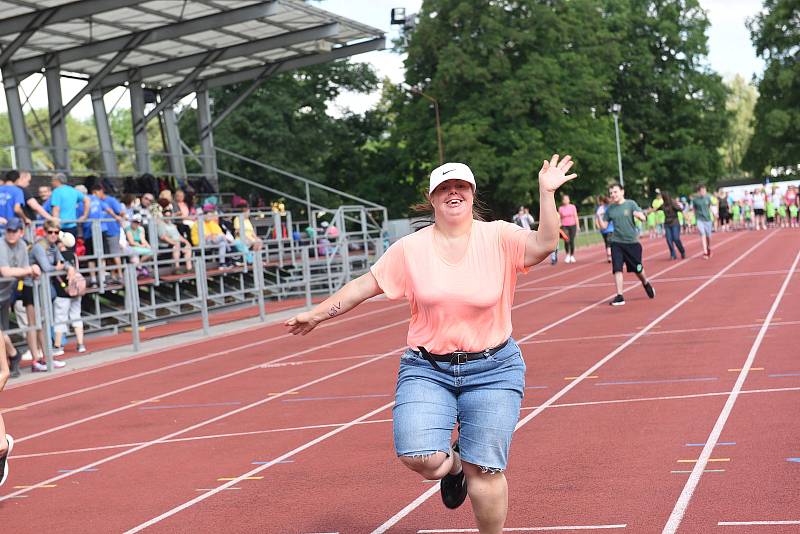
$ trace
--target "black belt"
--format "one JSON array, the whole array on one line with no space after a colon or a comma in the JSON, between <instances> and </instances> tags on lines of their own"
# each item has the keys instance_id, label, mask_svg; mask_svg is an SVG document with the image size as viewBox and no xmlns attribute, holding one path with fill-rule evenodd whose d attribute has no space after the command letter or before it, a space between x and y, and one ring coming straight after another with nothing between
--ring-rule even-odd
<instances>
[{"instance_id":1,"label":"black belt","mask_svg":"<svg viewBox=\"0 0 800 534\"><path fill-rule=\"evenodd\" d=\"M424 347L418 346L420 355L424 358L437 370L444 371L436 362L447 362L453 365L461 365L468 362L484 358L493 355L501 350L508 344L508 339L505 342L495 347L478 352L456 351L443 355L429 353Z\"/></svg>"}]
</instances>

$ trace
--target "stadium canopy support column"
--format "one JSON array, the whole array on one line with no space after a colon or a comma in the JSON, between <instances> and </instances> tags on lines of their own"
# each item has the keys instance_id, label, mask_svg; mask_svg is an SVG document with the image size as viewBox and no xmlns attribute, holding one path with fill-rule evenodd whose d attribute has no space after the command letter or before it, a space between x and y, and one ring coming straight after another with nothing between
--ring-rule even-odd
<instances>
[{"instance_id":1,"label":"stadium canopy support column","mask_svg":"<svg viewBox=\"0 0 800 534\"><path fill-rule=\"evenodd\" d=\"M45 71L48 101L48 107L52 144L52 159L56 170L65 172L69 172L69 161L68 146L66 126L66 119L63 113L63 103L60 82L60 71L57 65L50 65Z\"/></svg>"},{"instance_id":2,"label":"stadium canopy support column","mask_svg":"<svg viewBox=\"0 0 800 534\"><path fill-rule=\"evenodd\" d=\"M181 147L180 136L174 109L172 106L167 106L162 111L166 136L167 149L170 168L176 178L186 178L186 169L183 154Z\"/></svg>"},{"instance_id":3,"label":"stadium canopy support column","mask_svg":"<svg viewBox=\"0 0 800 534\"><path fill-rule=\"evenodd\" d=\"M215 150L211 125L211 109L207 87L198 88L197 94L198 120L198 127L202 156L203 174L209 181L216 185L217 183Z\"/></svg>"},{"instance_id":4,"label":"stadium canopy support column","mask_svg":"<svg viewBox=\"0 0 800 534\"><path fill-rule=\"evenodd\" d=\"M110 127L103 97L103 90L94 90L91 94L96 129L103 165L104 172L108 176L118 176L118 170L116 156L113 147L112 137Z\"/></svg>"},{"instance_id":5,"label":"stadium canopy support column","mask_svg":"<svg viewBox=\"0 0 800 534\"><path fill-rule=\"evenodd\" d=\"M144 109L145 105L144 98L144 91L140 82L135 81L130 84L130 92L131 110L134 138L137 171L142 174L151 172L148 150L148 143Z\"/></svg>"},{"instance_id":6,"label":"stadium canopy support column","mask_svg":"<svg viewBox=\"0 0 800 534\"><path fill-rule=\"evenodd\" d=\"M24 115L19 95L17 79L9 75L4 70L3 75L3 81L8 109L9 117L13 138L16 163L17 169L31 171L33 170L32 156L28 141L27 132L24 120Z\"/></svg>"}]
</instances>

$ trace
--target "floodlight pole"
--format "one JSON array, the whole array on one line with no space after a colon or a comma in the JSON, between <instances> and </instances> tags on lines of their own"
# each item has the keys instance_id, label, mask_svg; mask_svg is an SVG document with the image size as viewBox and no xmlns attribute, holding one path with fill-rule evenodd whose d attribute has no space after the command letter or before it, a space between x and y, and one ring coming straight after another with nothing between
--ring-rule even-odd
<instances>
[{"instance_id":1,"label":"floodlight pole","mask_svg":"<svg viewBox=\"0 0 800 534\"><path fill-rule=\"evenodd\" d=\"M444 152L439 110L438 101L433 97L425 93L416 87L409 88L412 92L420 95L433 103L435 112L436 127L439 156L439 161L440 165L444 164Z\"/></svg>"},{"instance_id":2,"label":"floodlight pole","mask_svg":"<svg viewBox=\"0 0 800 534\"><path fill-rule=\"evenodd\" d=\"M618 117L621 110L621 104L613 104L611 110L613 114L615 127L616 141L617 156L618 162L619 182L621 187L624 188L624 182L622 164L620 144L619 128L618 121Z\"/></svg>"}]
</instances>

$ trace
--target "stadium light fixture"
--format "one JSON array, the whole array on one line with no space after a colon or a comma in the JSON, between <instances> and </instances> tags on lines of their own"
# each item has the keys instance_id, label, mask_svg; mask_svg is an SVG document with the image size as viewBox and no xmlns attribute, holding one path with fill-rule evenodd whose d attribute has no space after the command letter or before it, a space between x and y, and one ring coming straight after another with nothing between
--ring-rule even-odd
<instances>
[{"instance_id":1,"label":"stadium light fixture","mask_svg":"<svg viewBox=\"0 0 800 534\"><path fill-rule=\"evenodd\" d=\"M439 159L440 165L444 164L444 153L442 133L441 129L439 107L437 99L425 93L417 87L413 86L409 86L408 88L412 93L417 94L432 102L434 106L438 147L439 153Z\"/></svg>"},{"instance_id":2,"label":"stadium light fixture","mask_svg":"<svg viewBox=\"0 0 800 534\"><path fill-rule=\"evenodd\" d=\"M391 11L391 18L390 25L405 25L406 19L406 12L405 8L393 8Z\"/></svg>"},{"instance_id":3,"label":"stadium light fixture","mask_svg":"<svg viewBox=\"0 0 800 534\"><path fill-rule=\"evenodd\" d=\"M622 164L620 144L619 128L618 121L619 115L621 111L621 105L617 103L613 103L610 109L613 115L615 127L616 143L617 154L618 164L619 182L621 187L624 188L624 182Z\"/></svg>"}]
</instances>

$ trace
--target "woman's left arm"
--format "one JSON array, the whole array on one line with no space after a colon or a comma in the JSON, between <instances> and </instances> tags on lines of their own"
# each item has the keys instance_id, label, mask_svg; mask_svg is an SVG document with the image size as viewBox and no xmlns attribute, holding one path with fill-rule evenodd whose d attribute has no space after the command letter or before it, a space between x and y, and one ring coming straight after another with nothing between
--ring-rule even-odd
<instances>
[{"instance_id":1,"label":"woman's left arm","mask_svg":"<svg viewBox=\"0 0 800 534\"><path fill-rule=\"evenodd\" d=\"M538 231L532 231L527 239L525 250L525 266L529 267L537 264L549 255L555 248L558 242L560 219L555 202L555 191L566 182L575 178L577 174L566 174L573 165L572 157L568 155L559 161L559 156L555 153L549 162L545 159L539 173L540 213Z\"/></svg>"}]
</instances>

